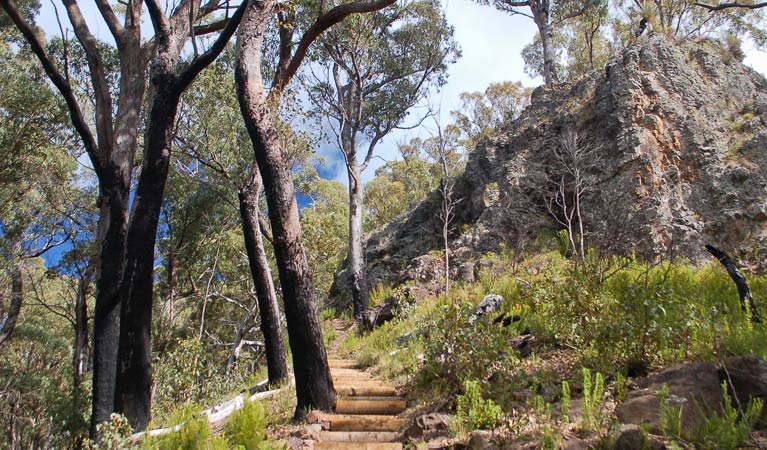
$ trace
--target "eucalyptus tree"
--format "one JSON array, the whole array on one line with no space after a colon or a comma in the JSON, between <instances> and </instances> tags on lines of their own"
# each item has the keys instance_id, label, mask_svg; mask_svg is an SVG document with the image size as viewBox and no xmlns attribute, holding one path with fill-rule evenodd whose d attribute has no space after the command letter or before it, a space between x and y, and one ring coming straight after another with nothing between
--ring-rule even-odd
<instances>
[{"instance_id":1,"label":"eucalyptus tree","mask_svg":"<svg viewBox=\"0 0 767 450\"><path fill-rule=\"evenodd\" d=\"M235 79L239 104L254 151L254 160L260 171L265 189L277 265L279 273L295 376L297 403L294 416L299 419L312 407L330 411L335 405L335 395L317 315L313 284L302 240L298 209L287 151L279 138L276 111L293 77L306 58L307 52L320 35L352 14L373 12L393 4L395 0L352 1L334 6L323 1L286 8L278 0L249 1L246 13L238 33ZM265 49L265 32L276 18L278 33L277 54L272 79L267 87L264 82L265 62L261 55Z\"/></svg>"},{"instance_id":2,"label":"eucalyptus tree","mask_svg":"<svg viewBox=\"0 0 767 450\"><path fill-rule=\"evenodd\" d=\"M75 160L68 155L71 141L67 126L66 109L46 83L44 73L29 60L29 55L23 52L15 52L5 38L10 36L2 30L4 40L0 40L0 76L4 80L0 87L0 152L3 156L0 166L0 271L9 276L0 293L0 315L5 316L0 327L0 350L4 347L11 337L24 301L26 264L28 260L39 257L55 247L67 241L73 224L66 211L68 197L76 196L78 189L75 183ZM6 307L4 299L6 293L10 302ZM9 293L4 290L5 285L11 287Z\"/></svg>"},{"instance_id":3,"label":"eucalyptus tree","mask_svg":"<svg viewBox=\"0 0 767 450\"><path fill-rule=\"evenodd\" d=\"M361 326L364 312L368 306L368 290L362 222L363 216L364 186L361 176L374 157L377 146L383 138L403 123L411 110L423 100L434 87L439 87L446 82L447 67L460 55L452 31L440 9L440 3L433 0L415 0L367 15L351 17L324 35L318 48L318 59L325 62L322 75L317 75L310 96L319 114L329 122L345 163L349 187L349 203L348 258L351 269L351 291L355 319Z\"/></svg>"},{"instance_id":4,"label":"eucalyptus tree","mask_svg":"<svg viewBox=\"0 0 767 450\"><path fill-rule=\"evenodd\" d=\"M551 87L559 81L555 66L555 60L556 54L553 43L553 37L558 27L569 20L581 16L591 9L599 6L605 0L527 0L523 1L503 0L480 0L480 3L492 4L495 8L513 15L520 15L532 19L538 28L543 62L543 74L546 87Z\"/></svg>"},{"instance_id":5,"label":"eucalyptus tree","mask_svg":"<svg viewBox=\"0 0 767 450\"><path fill-rule=\"evenodd\" d=\"M177 144L181 150L200 164L200 171L205 173L204 179L220 191L219 199L226 199L227 192L236 192L237 200L233 206L239 212L248 264L256 294L257 306L253 305L236 329L233 343L234 349L227 364L227 373L232 370L236 357L235 352L246 333L252 326L257 312L264 340L269 382L274 383L286 379L289 375L277 295L264 242L264 236L271 239L267 224L260 209L260 202L262 190L258 166L249 161L250 142L241 117L236 97L232 95L234 85L232 61L234 55L228 52L226 56L208 68L194 88L187 92L184 97L176 136ZM293 167L303 164L310 154L307 141L294 133L287 122L279 125L280 139L291 152L290 160ZM218 102L211 102L210 98L217 98Z\"/></svg>"},{"instance_id":6,"label":"eucalyptus tree","mask_svg":"<svg viewBox=\"0 0 767 450\"><path fill-rule=\"evenodd\" d=\"M94 318L94 356L92 436L96 436L96 425L108 419L113 410L124 413L136 429L144 429L150 418L151 360L150 336L155 238L169 162L172 129L179 97L201 70L214 60L234 32L244 11L244 4L229 17L232 9L227 1L223 6L217 1L184 0L166 9L156 0L145 0L152 25L151 39L141 35L143 1L130 0L117 12L107 0L96 0L96 6L117 46L120 78L116 96L111 93L104 62L104 52L92 32L76 0L63 0L69 21L87 59L87 71L93 91L93 107L86 108L76 94L69 76L68 58L64 57L64 66L59 65L46 49L42 38L12 0L0 0L0 5L23 36L68 107L71 122L80 138L98 179L100 216L98 239L101 243L97 282L97 297ZM147 110L141 173L132 205L129 200L147 78L148 66L150 93ZM218 32L218 37L204 53L198 54L197 37ZM196 52L191 60L182 54L186 44L191 41ZM218 12L223 8L227 10L225 16Z\"/></svg>"},{"instance_id":7,"label":"eucalyptus tree","mask_svg":"<svg viewBox=\"0 0 767 450\"><path fill-rule=\"evenodd\" d=\"M451 113L455 125L460 131L462 139L461 145L470 152L481 139L488 138L503 125L507 122L517 118L522 111L529 103L532 89L524 87L521 82L502 81L504 82L490 83L484 92L465 92L460 94L460 107Z\"/></svg>"},{"instance_id":8,"label":"eucalyptus tree","mask_svg":"<svg viewBox=\"0 0 767 450\"><path fill-rule=\"evenodd\" d=\"M625 10L629 18L636 22L643 19L647 22L650 31L658 31L666 33L678 38L683 38L707 36L733 36L741 40L745 35L751 36L758 45L763 46L767 40L767 34L764 28L764 15L758 3L747 2L696 2L688 0L617 0L617 5ZM721 11L716 14L710 14L716 11Z\"/></svg>"}]
</instances>

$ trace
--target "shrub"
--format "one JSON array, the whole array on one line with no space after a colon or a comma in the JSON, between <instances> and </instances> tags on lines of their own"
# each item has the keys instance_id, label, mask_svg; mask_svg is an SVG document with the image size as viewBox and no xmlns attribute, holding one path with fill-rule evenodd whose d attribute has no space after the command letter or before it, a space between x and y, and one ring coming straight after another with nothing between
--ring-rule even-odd
<instances>
[{"instance_id":1,"label":"shrub","mask_svg":"<svg viewBox=\"0 0 767 450\"><path fill-rule=\"evenodd\" d=\"M266 418L263 406L258 402L246 401L245 406L231 415L225 426L225 437L233 444L241 446L243 450L257 450L265 439Z\"/></svg>"},{"instance_id":2,"label":"shrub","mask_svg":"<svg viewBox=\"0 0 767 450\"><path fill-rule=\"evenodd\" d=\"M597 372L592 381L591 372L588 368L583 368L583 391L582 414L582 426L584 429L597 431L602 427L604 403L604 379L601 373Z\"/></svg>"},{"instance_id":3,"label":"shrub","mask_svg":"<svg viewBox=\"0 0 767 450\"><path fill-rule=\"evenodd\" d=\"M479 381L473 380L467 380L464 384L464 394L457 397L457 416L463 423L471 429L495 429L501 424L502 416L502 409L491 400L486 400L482 398L480 385Z\"/></svg>"}]
</instances>

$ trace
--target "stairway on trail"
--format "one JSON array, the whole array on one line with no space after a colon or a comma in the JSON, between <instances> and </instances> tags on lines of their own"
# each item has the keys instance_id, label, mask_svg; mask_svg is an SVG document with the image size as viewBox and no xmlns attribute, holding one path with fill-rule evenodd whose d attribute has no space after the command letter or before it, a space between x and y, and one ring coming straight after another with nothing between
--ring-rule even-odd
<instances>
[{"instance_id":1,"label":"stairway on trail","mask_svg":"<svg viewBox=\"0 0 767 450\"><path fill-rule=\"evenodd\" d=\"M406 410L406 401L397 395L395 388L384 383L366 372L356 368L356 360L331 359L329 362L331 373L338 396L335 413L322 415L320 419L323 429L314 445L314 450L402 450L402 428L406 423L396 415Z\"/></svg>"}]
</instances>

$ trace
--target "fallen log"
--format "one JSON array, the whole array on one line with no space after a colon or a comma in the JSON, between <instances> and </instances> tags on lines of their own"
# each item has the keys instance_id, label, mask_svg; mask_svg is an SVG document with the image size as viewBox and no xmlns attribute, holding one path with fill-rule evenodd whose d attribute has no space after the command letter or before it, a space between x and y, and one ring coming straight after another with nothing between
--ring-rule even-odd
<instances>
[{"instance_id":1,"label":"fallen log","mask_svg":"<svg viewBox=\"0 0 767 450\"><path fill-rule=\"evenodd\" d=\"M289 389L294 385L294 380L292 377L290 384L280 388L263 392L259 392L268 385L268 380L264 380L235 397L199 413L207 416L211 429L221 428L230 415L244 406L246 401L253 401L265 399ZM129 437L132 443L138 443L142 438L160 436L180 431L185 424L185 422L174 426L135 433Z\"/></svg>"},{"instance_id":2,"label":"fallen log","mask_svg":"<svg viewBox=\"0 0 767 450\"><path fill-rule=\"evenodd\" d=\"M746 280L735 263L726 252L707 243L705 247L725 268L728 274L736 285L739 295L741 306L744 311L750 308L751 319L752 323L761 323L761 318L757 309L750 289ZM748 308L746 303L748 301Z\"/></svg>"}]
</instances>

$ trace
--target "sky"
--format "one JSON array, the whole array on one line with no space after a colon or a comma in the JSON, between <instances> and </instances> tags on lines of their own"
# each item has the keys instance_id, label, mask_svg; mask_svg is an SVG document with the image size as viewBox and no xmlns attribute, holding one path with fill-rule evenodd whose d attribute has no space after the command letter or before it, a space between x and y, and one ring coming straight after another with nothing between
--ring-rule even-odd
<instances>
[{"instance_id":1,"label":"sky","mask_svg":"<svg viewBox=\"0 0 767 450\"><path fill-rule=\"evenodd\" d=\"M433 109L438 108L442 114L441 123L446 124L449 119L449 112L460 106L459 95L463 92L484 91L490 83L505 81L520 81L527 86L534 87L543 83L540 77L533 79L525 74L521 53L522 49L532 41L537 31L533 21L523 16L513 16L496 10L491 6L482 5L468 0L443 0L447 20L454 28L454 35L462 50L462 56L449 70L448 82L439 92L431 96L429 103ZM426 137L435 126L427 121L425 128L392 133L379 145L376 158L363 176L366 181L372 179L376 167L396 158L398 144L403 143L416 136ZM328 165L319 172L325 177L338 179L346 185L346 177L340 152L329 144L324 144L317 152L327 159ZM67 23L64 9L59 0L44 1L38 23L50 34L60 34L51 2L56 2L63 23ZM108 30L90 0L80 2L93 33L105 39L109 36ZM747 56L745 62L767 76L767 53L755 51L749 42L744 45Z\"/></svg>"}]
</instances>

